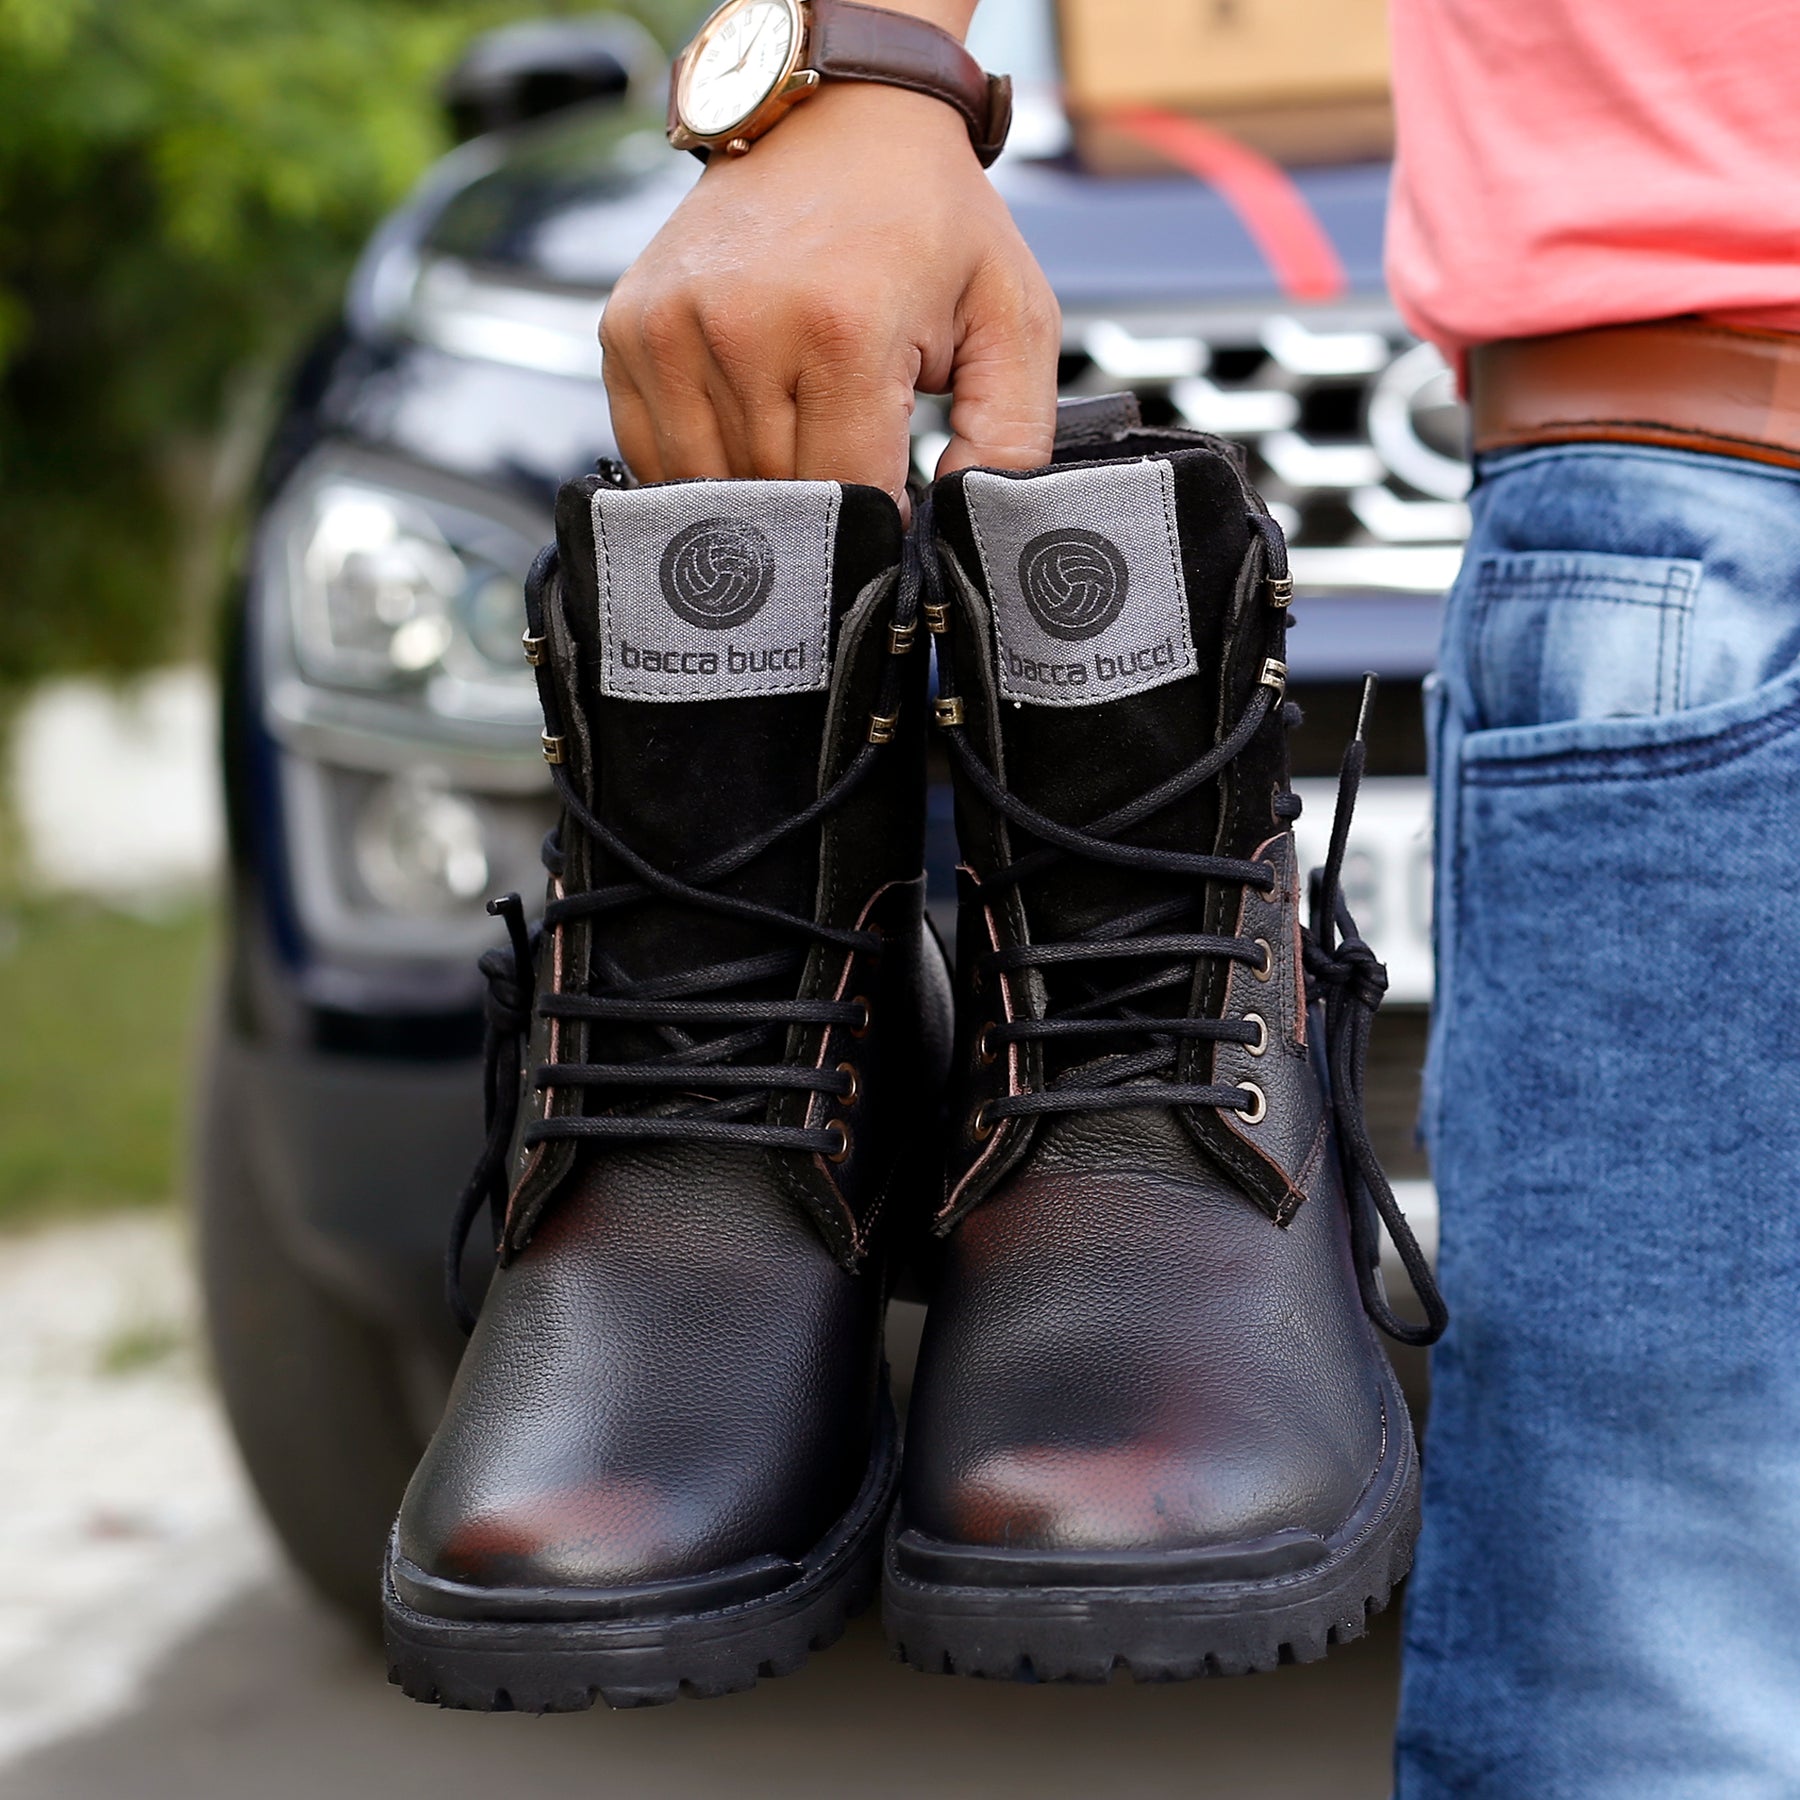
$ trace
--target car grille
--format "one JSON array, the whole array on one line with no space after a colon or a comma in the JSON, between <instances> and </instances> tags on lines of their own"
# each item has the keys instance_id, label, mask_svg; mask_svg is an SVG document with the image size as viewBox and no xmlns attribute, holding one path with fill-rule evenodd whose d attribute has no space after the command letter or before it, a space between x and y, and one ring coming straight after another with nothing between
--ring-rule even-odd
<instances>
[{"instance_id":1,"label":"car grille","mask_svg":"<svg viewBox=\"0 0 1800 1800\"><path fill-rule=\"evenodd\" d=\"M1058 381L1065 396L1134 391L1148 424L1186 425L1243 445L1252 479L1289 536L1297 579L1316 589L1442 592L1453 578L1468 527L1466 425L1450 373L1436 350L1412 337L1391 313L1373 310L1337 315L1248 312L1156 317L1068 319ZM942 410L922 401L915 419L915 464L927 475L948 439Z\"/></svg>"},{"instance_id":2,"label":"car grille","mask_svg":"<svg viewBox=\"0 0 1800 1800\"><path fill-rule=\"evenodd\" d=\"M1286 312L1268 308L1067 316L1058 383L1066 396L1134 391L1148 423L1188 425L1244 446L1252 478L1290 538L1296 579L1315 591L1443 593L1454 578L1467 528L1466 419L1439 353L1411 336L1388 307ZM399 321L410 336L452 353L565 375L598 376L593 323L602 298L502 280L448 257L434 257L416 271ZM915 470L927 480L949 436L942 402L921 396L913 420Z\"/></svg>"}]
</instances>

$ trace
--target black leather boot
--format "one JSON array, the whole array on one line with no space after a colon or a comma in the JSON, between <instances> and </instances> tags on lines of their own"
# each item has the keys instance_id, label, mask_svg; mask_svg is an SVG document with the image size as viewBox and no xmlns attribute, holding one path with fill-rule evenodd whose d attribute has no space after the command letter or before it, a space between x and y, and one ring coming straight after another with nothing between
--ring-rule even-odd
<instances>
[{"instance_id":1,"label":"black leather boot","mask_svg":"<svg viewBox=\"0 0 1800 1800\"><path fill-rule=\"evenodd\" d=\"M543 933L528 940L516 899L502 902L514 948L491 954L490 1149L464 1198L452 1281L471 1219L492 1205L498 1259L445 1415L406 1496L390 1548L383 1595L392 1677L413 1697L461 1707L546 1711L721 1693L796 1667L872 1594L899 1459L880 1346L889 1243L908 1211L928 1210L935 1171L919 1180L948 1054L949 977L922 917L924 688L916 578L902 578L899 516L882 492L823 483L697 482L625 491L603 473L561 492L557 547L541 557L528 589L527 659L536 663L562 818L545 851L552 877Z\"/></svg>"},{"instance_id":2,"label":"black leather boot","mask_svg":"<svg viewBox=\"0 0 1800 1800\"><path fill-rule=\"evenodd\" d=\"M889 1539L884 1602L889 1633L905 1658L926 1670L1100 1681L1119 1665L1151 1680L1269 1668L1359 1634L1409 1564L1418 1516L1416 1460L1408 1414L1369 1313L1412 1342L1436 1335L1441 1310L1363 1132L1358 1089L1368 1021L1384 978L1335 897L1342 819L1317 934L1302 931L1285 742L1283 642L1289 586L1283 541L1227 446L1188 433L1146 431L1122 414L1076 421L1053 471L1022 477L971 471L937 483L933 505L945 587L925 608L941 635L939 716L951 751L963 861L953 1144L937 1228L946 1238L913 1391L900 1507ZM1423 1332L1394 1319L1379 1291L1377 1205L1409 1252L1433 1311Z\"/></svg>"}]
</instances>

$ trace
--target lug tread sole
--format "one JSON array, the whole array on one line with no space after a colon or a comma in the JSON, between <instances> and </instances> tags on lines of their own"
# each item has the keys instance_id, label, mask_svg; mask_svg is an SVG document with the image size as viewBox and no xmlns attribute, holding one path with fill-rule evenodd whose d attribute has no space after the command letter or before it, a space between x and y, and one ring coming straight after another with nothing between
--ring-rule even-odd
<instances>
[{"instance_id":1,"label":"lug tread sole","mask_svg":"<svg viewBox=\"0 0 1800 1800\"><path fill-rule=\"evenodd\" d=\"M1270 1672L1283 1665L1320 1661L1332 1647L1361 1638L1411 1567L1418 1528L1417 1464L1413 1463L1395 1500L1368 1534L1313 1571L1260 1583L1131 1588L959 1587L922 1582L898 1569L889 1540L883 1609L890 1646L897 1659L920 1671L1032 1683L1102 1684L1122 1675L1145 1684Z\"/></svg>"},{"instance_id":2,"label":"lug tread sole","mask_svg":"<svg viewBox=\"0 0 1800 1800\"><path fill-rule=\"evenodd\" d=\"M429 1619L406 1608L389 1589L387 1615L388 1679L411 1699L453 1710L542 1714L585 1711L598 1702L615 1709L667 1704L681 1698L713 1698L750 1689L760 1680L798 1673L813 1652L827 1648L841 1636L849 1621L872 1602L878 1582L878 1537L833 1581L787 1608L770 1605L785 1596L723 1613L640 1625L633 1634L640 1642L604 1641L577 1627L468 1626Z\"/></svg>"}]
</instances>

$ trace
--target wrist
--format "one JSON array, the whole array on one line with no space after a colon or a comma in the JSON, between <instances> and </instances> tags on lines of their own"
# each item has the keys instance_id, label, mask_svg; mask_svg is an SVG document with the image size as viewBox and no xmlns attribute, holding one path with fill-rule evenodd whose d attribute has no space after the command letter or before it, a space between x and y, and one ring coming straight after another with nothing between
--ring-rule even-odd
<instances>
[{"instance_id":1,"label":"wrist","mask_svg":"<svg viewBox=\"0 0 1800 1800\"><path fill-rule=\"evenodd\" d=\"M976 9L976 0L870 0L889 10L920 18L950 33L960 41L965 40Z\"/></svg>"},{"instance_id":2,"label":"wrist","mask_svg":"<svg viewBox=\"0 0 1800 1800\"><path fill-rule=\"evenodd\" d=\"M866 194L872 182L895 176L935 192L948 191L963 168L972 179L983 177L964 123L956 111L931 97L872 83L834 84L797 108L746 157L713 156L700 184L707 189L733 189L746 197L762 186L787 191L798 185L813 193L850 188Z\"/></svg>"},{"instance_id":3,"label":"wrist","mask_svg":"<svg viewBox=\"0 0 1800 1800\"><path fill-rule=\"evenodd\" d=\"M810 156L824 155L823 144L850 141L879 146L903 159L911 148L926 152L944 144L973 158L967 125L960 113L939 98L883 83L856 81L826 83L805 105L797 109L758 148L764 151L784 140L796 148L805 142Z\"/></svg>"}]
</instances>

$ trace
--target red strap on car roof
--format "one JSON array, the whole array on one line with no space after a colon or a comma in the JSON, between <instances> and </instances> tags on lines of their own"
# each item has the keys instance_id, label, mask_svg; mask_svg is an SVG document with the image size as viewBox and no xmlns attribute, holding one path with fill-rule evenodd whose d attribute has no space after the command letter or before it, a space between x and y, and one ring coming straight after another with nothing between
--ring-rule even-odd
<instances>
[{"instance_id":1,"label":"red strap on car roof","mask_svg":"<svg viewBox=\"0 0 1800 1800\"><path fill-rule=\"evenodd\" d=\"M1189 116L1145 108L1107 113L1107 122L1216 189L1228 203L1266 259L1285 296L1301 300L1327 300L1343 295L1349 282L1333 242L1296 183L1280 165L1223 132Z\"/></svg>"}]
</instances>

